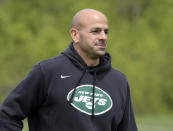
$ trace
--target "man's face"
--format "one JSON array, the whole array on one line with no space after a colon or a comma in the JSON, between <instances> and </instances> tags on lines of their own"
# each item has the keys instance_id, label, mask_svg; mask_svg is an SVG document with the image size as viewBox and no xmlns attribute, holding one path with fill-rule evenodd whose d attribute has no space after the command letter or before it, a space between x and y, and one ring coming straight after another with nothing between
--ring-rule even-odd
<instances>
[{"instance_id":1,"label":"man's face","mask_svg":"<svg viewBox=\"0 0 173 131\"><path fill-rule=\"evenodd\" d=\"M79 30L79 47L81 52L83 53L87 56L91 58L96 59L104 55L106 51L107 39L108 28L107 21L105 17L105 16L99 15L97 15L90 17L83 20L83 24L82 24Z\"/></svg>"}]
</instances>

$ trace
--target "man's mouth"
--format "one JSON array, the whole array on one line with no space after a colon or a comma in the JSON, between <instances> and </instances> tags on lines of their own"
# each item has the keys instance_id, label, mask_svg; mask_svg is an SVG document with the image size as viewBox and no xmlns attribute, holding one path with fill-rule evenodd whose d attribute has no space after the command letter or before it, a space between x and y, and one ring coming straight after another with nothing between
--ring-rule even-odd
<instances>
[{"instance_id":1,"label":"man's mouth","mask_svg":"<svg viewBox=\"0 0 173 131\"><path fill-rule=\"evenodd\" d=\"M97 47L102 48L106 48L106 44L96 44Z\"/></svg>"}]
</instances>

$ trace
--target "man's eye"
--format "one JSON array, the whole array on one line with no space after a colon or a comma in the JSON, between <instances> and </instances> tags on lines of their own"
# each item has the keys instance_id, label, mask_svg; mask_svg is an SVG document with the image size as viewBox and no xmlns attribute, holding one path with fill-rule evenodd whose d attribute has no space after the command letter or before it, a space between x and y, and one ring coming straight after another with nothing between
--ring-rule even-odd
<instances>
[{"instance_id":1,"label":"man's eye","mask_svg":"<svg viewBox=\"0 0 173 131\"><path fill-rule=\"evenodd\" d=\"M91 32L96 33L99 31L95 30Z\"/></svg>"},{"instance_id":2,"label":"man's eye","mask_svg":"<svg viewBox=\"0 0 173 131\"><path fill-rule=\"evenodd\" d=\"M108 30L104 31L106 33L104 34L108 34Z\"/></svg>"}]
</instances>

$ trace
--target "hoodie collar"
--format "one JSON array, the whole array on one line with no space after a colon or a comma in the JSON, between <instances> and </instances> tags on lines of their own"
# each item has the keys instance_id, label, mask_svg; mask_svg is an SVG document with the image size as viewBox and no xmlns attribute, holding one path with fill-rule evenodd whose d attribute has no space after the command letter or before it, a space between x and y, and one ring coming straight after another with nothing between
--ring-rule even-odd
<instances>
[{"instance_id":1,"label":"hoodie collar","mask_svg":"<svg viewBox=\"0 0 173 131\"><path fill-rule=\"evenodd\" d=\"M73 45L73 44L72 42L69 46L69 48L68 48L63 52L61 53L63 54L69 59L79 68L82 70L86 70L92 73L94 73L94 72L98 74L101 73L108 71L111 67L111 55L110 57L109 53L105 53L105 55L100 58L100 64L98 66L92 67L88 67L87 65L82 58L77 52L74 48Z\"/></svg>"}]
</instances>

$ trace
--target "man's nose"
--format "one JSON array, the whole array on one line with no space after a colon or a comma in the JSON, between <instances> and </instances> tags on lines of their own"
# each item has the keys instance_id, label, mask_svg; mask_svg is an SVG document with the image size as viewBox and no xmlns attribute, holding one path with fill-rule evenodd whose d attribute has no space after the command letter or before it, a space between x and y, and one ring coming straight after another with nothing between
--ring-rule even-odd
<instances>
[{"instance_id":1,"label":"man's nose","mask_svg":"<svg viewBox=\"0 0 173 131\"><path fill-rule=\"evenodd\" d=\"M107 40L107 33L106 35L105 31L101 31L100 34L99 38L103 40Z\"/></svg>"}]
</instances>

